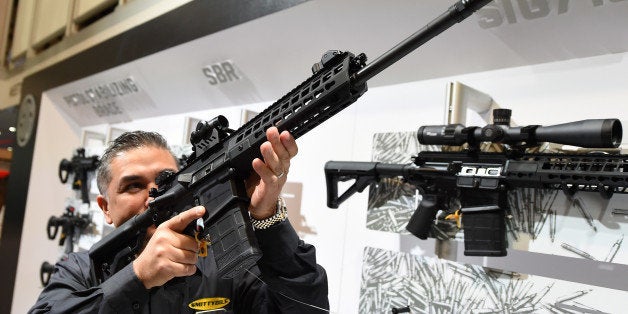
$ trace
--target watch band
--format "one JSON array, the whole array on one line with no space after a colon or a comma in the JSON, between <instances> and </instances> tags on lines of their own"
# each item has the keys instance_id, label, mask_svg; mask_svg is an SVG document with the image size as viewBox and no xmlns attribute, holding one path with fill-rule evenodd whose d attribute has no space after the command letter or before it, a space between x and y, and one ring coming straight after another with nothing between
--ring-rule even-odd
<instances>
[{"instance_id":1,"label":"watch band","mask_svg":"<svg viewBox=\"0 0 628 314\"><path fill-rule=\"evenodd\" d=\"M268 218L262 220L258 220L251 217L251 223L255 230L263 230L268 228L274 225L287 219L288 215L286 205L284 199L281 197L279 197L277 203L276 213L272 216Z\"/></svg>"}]
</instances>

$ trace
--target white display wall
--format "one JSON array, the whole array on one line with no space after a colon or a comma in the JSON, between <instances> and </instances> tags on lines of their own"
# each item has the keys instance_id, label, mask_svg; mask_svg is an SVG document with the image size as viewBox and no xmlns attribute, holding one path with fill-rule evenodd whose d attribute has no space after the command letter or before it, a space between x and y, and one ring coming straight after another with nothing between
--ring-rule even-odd
<instances>
[{"instance_id":1,"label":"white display wall","mask_svg":"<svg viewBox=\"0 0 628 314\"><path fill-rule=\"evenodd\" d=\"M400 251L400 234L376 231L366 229L367 193L357 194L348 200L338 209L327 208L323 166L328 160L349 161L371 161L373 134L385 132L403 132L416 131L420 125L443 123L447 84L452 81L458 81L490 95L501 107L513 109L513 119L520 125L538 124L547 125L592 118L619 118L628 127L628 114L625 109L628 96L628 53L552 63L456 76L371 89L354 104L298 140L300 150L290 169L289 182L302 184L300 213L312 231L303 235L304 240L316 246L318 263L326 268L329 280L329 296L332 313L358 313L365 251L367 247L396 252ZM111 131L140 129L157 131L165 135L171 144L182 145L187 124L189 118L208 119L218 114L224 115L230 120L232 129L239 126L243 109L260 111L267 107L268 103L172 115L112 125L102 125L81 129L65 119L47 97L43 97L32 174L21 246L12 313L24 313L32 305L41 289L38 277L40 262L55 260L59 255L57 243L46 238L45 226L49 216L61 214L67 200L74 193L59 182L57 175L58 162L63 158L70 158L74 150L81 145L83 131L89 131L108 136ZM623 290L611 289L607 295L614 297L595 304L602 312L619 313L628 306L628 283ZM412 252L421 256L434 258L434 241L419 241L420 248ZM623 246L617 254L616 260L626 264L628 253ZM487 259L478 259L478 265L491 264ZM627 221L624 216L619 222L625 231ZM377 312L389 312L390 308L381 308ZM543 277L552 278L549 270ZM606 294L608 289L600 288Z\"/></svg>"}]
</instances>

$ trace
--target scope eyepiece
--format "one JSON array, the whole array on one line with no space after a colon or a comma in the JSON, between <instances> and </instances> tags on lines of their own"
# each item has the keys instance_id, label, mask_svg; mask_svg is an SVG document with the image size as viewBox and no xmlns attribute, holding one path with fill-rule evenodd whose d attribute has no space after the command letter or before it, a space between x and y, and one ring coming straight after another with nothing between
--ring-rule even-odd
<instances>
[{"instance_id":1,"label":"scope eyepiece","mask_svg":"<svg viewBox=\"0 0 628 314\"><path fill-rule=\"evenodd\" d=\"M467 133L462 131L466 128L461 124L451 124L449 125L441 125L421 126L417 132L418 139L421 144L432 145L444 145L459 146L467 143L468 139Z\"/></svg>"}]
</instances>

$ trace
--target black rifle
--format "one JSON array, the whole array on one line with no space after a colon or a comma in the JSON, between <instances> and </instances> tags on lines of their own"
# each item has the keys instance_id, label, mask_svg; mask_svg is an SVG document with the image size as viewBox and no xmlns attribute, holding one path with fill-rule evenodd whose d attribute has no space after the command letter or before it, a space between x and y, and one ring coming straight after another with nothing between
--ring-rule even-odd
<instances>
[{"instance_id":1,"label":"black rifle","mask_svg":"<svg viewBox=\"0 0 628 314\"><path fill-rule=\"evenodd\" d=\"M158 188L150 194L155 198L145 212L130 219L92 247L89 253L93 267L93 276L97 282L102 282L130 262L141 249L146 228L152 225L158 225L175 215L196 205L202 205L207 209L202 221L205 228L200 228L200 237L211 239L211 247L217 266L219 276L227 278L235 276L254 265L261 255L249 218L247 209L250 201L245 190L244 179L251 175L253 158L261 157L259 146L266 141L265 130L274 125L281 131L288 130L294 137L298 138L356 101L367 89L366 82L371 78L421 45L458 22L462 21L491 0L462 0L450 7L446 12L367 66L365 54L355 55L349 52L329 51L323 55L321 61L312 67L313 75L237 130L229 130L227 118L219 116L208 122L200 122L191 136L194 152L186 161L184 167L177 173L171 173L158 179ZM191 224L184 233L192 235L196 224Z\"/></svg>"},{"instance_id":2,"label":"black rifle","mask_svg":"<svg viewBox=\"0 0 628 314\"><path fill-rule=\"evenodd\" d=\"M617 148L621 142L623 127L618 119L604 119L586 120L545 127L539 126L509 127L509 110L494 114L496 123L482 127L466 127L459 125L422 126L417 133L420 144L451 145L471 144L466 150L453 152L419 152L409 164L391 164L376 162L352 162L330 161L326 163L327 205L331 208L336 208L350 196L385 178L401 178L404 182L414 185L423 198L405 228L420 239L426 239L429 235L438 211L442 210L445 216L461 209L465 243L465 256L505 256L507 247L505 213L508 209L507 192L517 188L535 188L561 190L570 196L579 191L597 191L607 200L615 193L628 193L628 155L597 152L586 154L540 153L526 153L525 149L540 142L549 142L591 148ZM504 143L510 148L503 152L481 152L478 145L482 142ZM339 183L354 180L353 184L339 195Z\"/></svg>"},{"instance_id":3,"label":"black rifle","mask_svg":"<svg viewBox=\"0 0 628 314\"><path fill-rule=\"evenodd\" d=\"M88 173L96 170L99 165L99 160L98 156L85 157L85 148L78 148L75 155L72 158L72 160L62 159L59 165L58 174L60 181L65 184L67 181L70 174L74 174L72 185L72 190L80 190L82 202L86 204L90 204L89 193Z\"/></svg>"},{"instance_id":4,"label":"black rifle","mask_svg":"<svg viewBox=\"0 0 628 314\"><path fill-rule=\"evenodd\" d=\"M48 238L51 240L55 239L58 233L60 226L61 228L61 232L59 240L59 246L65 246L62 260L66 258L68 254L74 251L74 242L80 234L91 224L91 216L88 214L75 214L75 208L71 206L67 206L64 214L60 217L52 216L49 218L46 229ZM40 279L43 286L47 285L51 274L54 270L54 265L44 261L40 268Z\"/></svg>"}]
</instances>

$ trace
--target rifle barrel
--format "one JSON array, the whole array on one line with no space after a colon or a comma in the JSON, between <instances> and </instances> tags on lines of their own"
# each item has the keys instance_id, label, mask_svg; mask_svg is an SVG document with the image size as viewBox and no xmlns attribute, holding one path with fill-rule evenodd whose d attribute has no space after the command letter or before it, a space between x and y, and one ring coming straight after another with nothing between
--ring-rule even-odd
<instances>
[{"instance_id":1,"label":"rifle barrel","mask_svg":"<svg viewBox=\"0 0 628 314\"><path fill-rule=\"evenodd\" d=\"M353 75L352 80L355 85L361 85L365 83L370 79L431 39L455 24L462 21L474 12L492 0L460 0L449 8L448 10L419 30L370 63Z\"/></svg>"}]
</instances>

